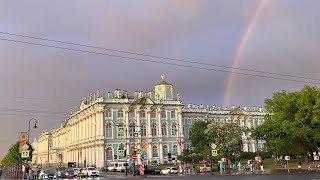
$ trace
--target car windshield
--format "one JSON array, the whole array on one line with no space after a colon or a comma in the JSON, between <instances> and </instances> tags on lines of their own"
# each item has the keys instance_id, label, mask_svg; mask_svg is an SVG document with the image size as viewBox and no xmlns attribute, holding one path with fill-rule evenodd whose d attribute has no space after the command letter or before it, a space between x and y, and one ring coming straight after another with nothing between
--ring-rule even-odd
<instances>
[{"instance_id":1,"label":"car windshield","mask_svg":"<svg viewBox=\"0 0 320 180\"><path fill-rule=\"evenodd\" d=\"M172 168L172 170L177 170L177 168Z\"/></svg>"},{"instance_id":2,"label":"car windshield","mask_svg":"<svg viewBox=\"0 0 320 180\"><path fill-rule=\"evenodd\" d=\"M54 169L50 169L48 170L44 170L44 173L55 173L55 170Z\"/></svg>"},{"instance_id":3,"label":"car windshield","mask_svg":"<svg viewBox=\"0 0 320 180\"><path fill-rule=\"evenodd\" d=\"M96 168L88 168L88 170L96 170Z\"/></svg>"}]
</instances>

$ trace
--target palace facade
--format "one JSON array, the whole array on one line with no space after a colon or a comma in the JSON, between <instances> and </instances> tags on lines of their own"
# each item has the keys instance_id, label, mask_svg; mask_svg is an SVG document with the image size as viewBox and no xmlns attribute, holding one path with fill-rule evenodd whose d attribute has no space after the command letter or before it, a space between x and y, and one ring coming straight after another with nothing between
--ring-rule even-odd
<instances>
[{"instance_id":1,"label":"palace facade","mask_svg":"<svg viewBox=\"0 0 320 180\"><path fill-rule=\"evenodd\" d=\"M108 92L107 97L101 97L99 90L91 95L89 99L85 98L82 100L80 106L72 109L69 118L61 122L59 127L49 130L44 130L35 140L32 144L34 149L33 158L33 162L39 164L46 164L59 165L74 161L78 166L91 165L95 165L98 167L104 167L109 161L125 160L125 157L120 154L121 150L126 150L127 157L131 156L135 147L146 155L147 161L161 164L169 161L168 156L168 151L175 155L179 155L186 148L191 148L192 146L189 140L189 133L194 122L199 121L236 122L242 126L253 127L263 124L265 112L262 108L233 107L229 108L223 108L219 106L197 105L189 104L186 108L180 100L179 93L174 97L173 90L173 85L166 82L164 76L162 76L162 81L154 87L154 91L146 92L134 92L134 96L129 96L127 91L123 91L118 89L112 92ZM244 151L254 152L263 146L263 141L252 139L249 135L243 134L244 146Z\"/></svg>"}]
</instances>

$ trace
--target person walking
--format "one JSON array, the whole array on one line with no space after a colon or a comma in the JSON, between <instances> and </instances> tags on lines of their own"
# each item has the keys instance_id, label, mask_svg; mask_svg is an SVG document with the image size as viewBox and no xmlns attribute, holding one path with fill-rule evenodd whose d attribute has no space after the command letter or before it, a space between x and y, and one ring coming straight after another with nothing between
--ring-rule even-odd
<instances>
[{"instance_id":1,"label":"person walking","mask_svg":"<svg viewBox=\"0 0 320 180\"><path fill-rule=\"evenodd\" d=\"M3 168L1 164L0 166L0 179L1 177L3 172Z\"/></svg>"},{"instance_id":2,"label":"person walking","mask_svg":"<svg viewBox=\"0 0 320 180\"><path fill-rule=\"evenodd\" d=\"M187 166L188 170L188 174L192 174L190 173L191 167L190 161Z\"/></svg>"},{"instance_id":3,"label":"person walking","mask_svg":"<svg viewBox=\"0 0 320 180\"><path fill-rule=\"evenodd\" d=\"M298 168L301 173L302 165L301 160L299 160L298 167Z\"/></svg>"},{"instance_id":4,"label":"person walking","mask_svg":"<svg viewBox=\"0 0 320 180\"><path fill-rule=\"evenodd\" d=\"M264 171L264 163L263 165L264 161L264 158L262 158L260 162L260 169L263 174Z\"/></svg>"},{"instance_id":5,"label":"person walking","mask_svg":"<svg viewBox=\"0 0 320 180\"><path fill-rule=\"evenodd\" d=\"M233 174L236 174L237 173L237 169L236 160L232 165Z\"/></svg>"},{"instance_id":6,"label":"person walking","mask_svg":"<svg viewBox=\"0 0 320 180\"><path fill-rule=\"evenodd\" d=\"M224 173L225 169L225 165L223 161L221 161L220 164L220 170L221 174Z\"/></svg>"},{"instance_id":7,"label":"person walking","mask_svg":"<svg viewBox=\"0 0 320 180\"><path fill-rule=\"evenodd\" d=\"M25 174L25 169L26 167L23 163L22 165L22 179L25 179L26 175Z\"/></svg>"}]
</instances>

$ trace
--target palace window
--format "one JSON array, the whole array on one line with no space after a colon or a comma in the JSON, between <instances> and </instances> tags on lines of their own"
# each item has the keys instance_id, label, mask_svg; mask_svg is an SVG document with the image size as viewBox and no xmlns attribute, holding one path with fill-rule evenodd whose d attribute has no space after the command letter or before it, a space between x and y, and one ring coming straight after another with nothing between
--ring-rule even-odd
<instances>
[{"instance_id":1,"label":"palace window","mask_svg":"<svg viewBox=\"0 0 320 180\"><path fill-rule=\"evenodd\" d=\"M167 136L167 125L166 124L162 124L161 131L162 129L162 134L163 136Z\"/></svg>"},{"instance_id":2,"label":"palace window","mask_svg":"<svg viewBox=\"0 0 320 180\"><path fill-rule=\"evenodd\" d=\"M118 118L123 118L124 116L123 110L118 110Z\"/></svg>"},{"instance_id":3,"label":"palace window","mask_svg":"<svg viewBox=\"0 0 320 180\"><path fill-rule=\"evenodd\" d=\"M178 129L176 124L174 124L176 123L172 124L172 136L177 136Z\"/></svg>"},{"instance_id":4,"label":"palace window","mask_svg":"<svg viewBox=\"0 0 320 180\"><path fill-rule=\"evenodd\" d=\"M167 157L168 153L168 147L169 146L165 145L163 147L163 156L166 157Z\"/></svg>"},{"instance_id":5,"label":"palace window","mask_svg":"<svg viewBox=\"0 0 320 180\"><path fill-rule=\"evenodd\" d=\"M162 118L160 119L165 119L166 117L166 111L162 110L164 111L161 111L160 117Z\"/></svg>"},{"instance_id":6,"label":"palace window","mask_svg":"<svg viewBox=\"0 0 320 180\"><path fill-rule=\"evenodd\" d=\"M141 136L146 136L146 127L147 126L143 125L141 127Z\"/></svg>"},{"instance_id":7,"label":"palace window","mask_svg":"<svg viewBox=\"0 0 320 180\"><path fill-rule=\"evenodd\" d=\"M134 136L134 132L136 131L135 127L137 126L133 123L129 125L131 126L129 127L130 131L129 134L132 136Z\"/></svg>"},{"instance_id":8,"label":"palace window","mask_svg":"<svg viewBox=\"0 0 320 180\"><path fill-rule=\"evenodd\" d=\"M112 134L113 128L111 123L108 123L106 126L106 138L112 138Z\"/></svg>"},{"instance_id":9,"label":"palace window","mask_svg":"<svg viewBox=\"0 0 320 180\"><path fill-rule=\"evenodd\" d=\"M151 118L156 118L156 111L152 110L154 111L151 111Z\"/></svg>"},{"instance_id":10,"label":"palace window","mask_svg":"<svg viewBox=\"0 0 320 180\"><path fill-rule=\"evenodd\" d=\"M171 111L171 119L175 119L176 117L175 111Z\"/></svg>"},{"instance_id":11,"label":"palace window","mask_svg":"<svg viewBox=\"0 0 320 180\"><path fill-rule=\"evenodd\" d=\"M173 145L173 151L177 157L178 154L178 149L177 145Z\"/></svg>"},{"instance_id":12,"label":"palace window","mask_svg":"<svg viewBox=\"0 0 320 180\"><path fill-rule=\"evenodd\" d=\"M135 111L133 110L132 109L129 113L129 118L135 118Z\"/></svg>"},{"instance_id":13,"label":"palace window","mask_svg":"<svg viewBox=\"0 0 320 180\"><path fill-rule=\"evenodd\" d=\"M106 150L106 156L107 160L112 160L113 154L111 146L110 148L109 146Z\"/></svg>"},{"instance_id":14,"label":"palace window","mask_svg":"<svg viewBox=\"0 0 320 180\"><path fill-rule=\"evenodd\" d=\"M152 125L152 136L157 136L157 126L156 125Z\"/></svg>"},{"instance_id":15,"label":"palace window","mask_svg":"<svg viewBox=\"0 0 320 180\"><path fill-rule=\"evenodd\" d=\"M112 111L110 110L106 110L105 113L106 118L111 118L112 116Z\"/></svg>"},{"instance_id":16,"label":"palace window","mask_svg":"<svg viewBox=\"0 0 320 180\"><path fill-rule=\"evenodd\" d=\"M152 148L152 156L154 157L158 157L158 147L155 145L153 145Z\"/></svg>"},{"instance_id":17,"label":"palace window","mask_svg":"<svg viewBox=\"0 0 320 180\"><path fill-rule=\"evenodd\" d=\"M143 110L141 111L140 112L140 118L145 118L146 116L146 114L144 110Z\"/></svg>"}]
</instances>

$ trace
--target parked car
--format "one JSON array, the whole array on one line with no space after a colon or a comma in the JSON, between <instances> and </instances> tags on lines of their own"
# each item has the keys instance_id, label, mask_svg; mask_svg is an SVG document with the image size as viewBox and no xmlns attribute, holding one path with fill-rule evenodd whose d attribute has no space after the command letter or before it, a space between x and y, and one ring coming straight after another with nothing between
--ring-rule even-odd
<instances>
[{"instance_id":1,"label":"parked car","mask_svg":"<svg viewBox=\"0 0 320 180\"><path fill-rule=\"evenodd\" d=\"M57 174L58 179L59 178L63 176L62 175L63 171L67 169L66 167L58 167L60 168L56 168Z\"/></svg>"},{"instance_id":2,"label":"parked car","mask_svg":"<svg viewBox=\"0 0 320 180\"><path fill-rule=\"evenodd\" d=\"M49 169L47 170L41 170L39 174L39 179L57 179L57 171L54 169Z\"/></svg>"},{"instance_id":3,"label":"parked car","mask_svg":"<svg viewBox=\"0 0 320 180\"><path fill-rule=\"evenodd\" d=\"M161 170L158 168L148 168L148 166L146 165L144 165L144 174L161 174ZM140 174L140 165L136 165L135 168L135 174L138 175Z\"/></svg>"},{"instance_id":4,"label":"parked car","mask_svg":"<svg viewBox=\"0 0 320 180\"><path fill-rule=\"evenodd\" d=\"M169 174L178 174L178 169L173 167L168 167L166 168L162 170L161 170L160 174L164 175Z\"/></svg>"},{"instance_id":5,"label":"parked car","mask_svg":"<svg viewBox=\"0 0 320 180\"><path fill-rule=\"evenodd\" d=\"M74 170L72 169L67 169L63 171L62 176L64 178L75 178L77 176Z\"/></svg>"},{"instance_id":6,"label":"parked car","mask_svg":"<svg viewBox=\"0 0 320 180\"><path fill-rule=\"evenodd\" d=\"M87 177L91 177L94 176L98 177L99 175L99 171L94 167L88 167L84 169L83 173L86 174Z\"/></svg>"},{"instance_id":7,"label":"parked car","mask_svg":"<svg viewBox=\"0 0 320 180\"><path fill-rule=\"evenodd\" d=\"M125 172L125 169L127 165L127 169L128 171L130 169L130 165L126 162L118 161L113 161L115 162L110 162L108 165L108 171L112 171Z\"/></svg>"}]
</instances>

